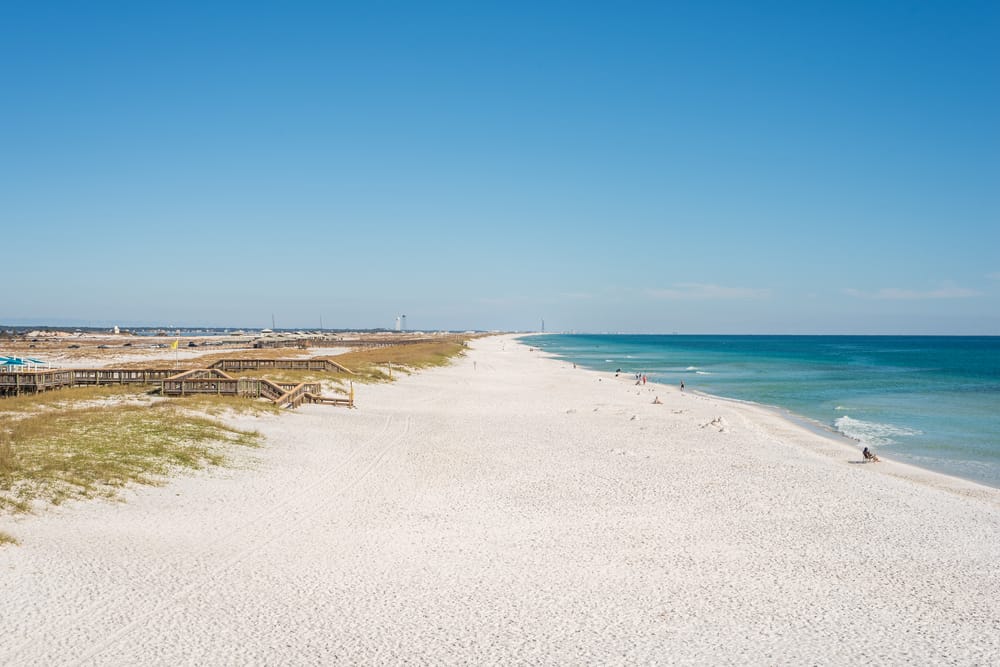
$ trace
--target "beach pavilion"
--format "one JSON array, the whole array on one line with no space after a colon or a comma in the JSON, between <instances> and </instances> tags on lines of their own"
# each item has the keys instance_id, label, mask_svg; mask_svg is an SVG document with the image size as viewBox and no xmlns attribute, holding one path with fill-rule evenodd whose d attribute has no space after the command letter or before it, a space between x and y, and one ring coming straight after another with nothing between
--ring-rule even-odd
<instances>
[{"instance_id":1,"label":"beach pavilion","mask_svg":"<svg viewBox=\"0 0 1000 667\"><path fill-rule=\"evenodd\" d=\"M15 372L29 370L36 370L48 366L47 362L31 358L24 358L0 356L0 370L12 371Z\"/></svg>"}]
</instances>

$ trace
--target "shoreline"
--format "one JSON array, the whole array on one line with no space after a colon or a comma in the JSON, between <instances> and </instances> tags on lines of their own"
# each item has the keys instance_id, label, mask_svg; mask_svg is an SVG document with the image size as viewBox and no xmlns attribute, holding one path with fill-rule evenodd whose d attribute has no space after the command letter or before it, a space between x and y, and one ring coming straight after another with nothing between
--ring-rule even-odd
<instances>
[{"instance_id":1,"label":"shoreline","mask_svg":"<svg viewBox=\"0 0 1000 667\"><path fill-rule=\"evenodd\" d=\"M798 414L779 406L772 406L751 401L716 395L699 391L694 392L720 402L733 403L764 411L803 429L839 447L848 463L875 467L881 472L938 488L946 489L961 493L980 490L984 496L995 495L1000 504L1000 487L995 487L977 480L970 479L913 464L877 453L880 459L879 464L865 462L861 457L862 443L815 420Z\"/></svg>"},{"instance_id":2,"label":"shoreline","mask_svg":"<svg viewBox=\"0 0 1000 667\"><path fill-rule=\"evenodd\" d=\"M766 404L747 399L743 399L715 394L698 389L688 389L686 393L698 395L714 400L761 409L843 447L859 456L864 445L859 441L813 418L799 414L788 408L782 406ZM957 490L983 488L1000 494L1000 484L993 485L983 481L897 459L892 456L891 449L888 456L884 455L885 449L880 449L876 452L880 459L880 464L889 463L899 477L925 478L933 486L952 487ZM536 347L536 351L557 362L570 364L574 363L547 351ZM645 386L663 387L665 391L680 391L676 386L650 382ZM527 339L538 334L515 334L520 339ZM608 372L580 366L585 370L600 374Z\"/></svg>"},{"instance_id":3,"label":"shoreline","mask_svg":"<svg viewBox=\"0 0 1000 667\"><path fill-rule=\"evenodd\" d=\"M766 410L660 385L637 387L535 351L508 335L476 339L455 362L359 389L355 411L306 406L291 414L231 417L230 424L260 431L265 443L240 466L174 477L161 487L129 488L126 503L79 502L14 522L21 546L0 548L0 582L9 614L1 616L0 664L137 664L154 659L162 664L261 663L587 663L808 664L917 663L985 664L1000 652L994 624L1000 613L1000 494L986 487L965 492L890 473L890 464L850 465L842 446Z\"/></svg>"}]
</instances>

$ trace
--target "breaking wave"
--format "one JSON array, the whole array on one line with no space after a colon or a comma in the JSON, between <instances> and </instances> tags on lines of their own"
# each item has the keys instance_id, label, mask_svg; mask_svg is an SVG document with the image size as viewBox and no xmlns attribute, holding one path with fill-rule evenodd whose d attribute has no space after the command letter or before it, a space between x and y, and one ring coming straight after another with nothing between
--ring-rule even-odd
<instances>
[{"instance_id":1,"label":"breaking wave","mask_svg":"<svg viewBox=\"0 0 1000 667\"><path fill-rule=\"evenodd\" d=\"M839 432L865 445L880 446L892 445L899 441L895 438L918 435L922 435L921 431L884 423L862 421L845 415L835 420L834 425Z\"/></svg>"}]
</instances>

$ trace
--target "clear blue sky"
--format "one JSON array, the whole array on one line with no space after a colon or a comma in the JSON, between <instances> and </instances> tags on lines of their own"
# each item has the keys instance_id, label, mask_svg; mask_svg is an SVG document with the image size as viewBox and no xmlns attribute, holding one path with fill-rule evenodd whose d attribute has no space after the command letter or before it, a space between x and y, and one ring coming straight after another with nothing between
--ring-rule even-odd
<instances>
[{"instance_id":1,"label":"clear blue sky","mask_svg":"<svg viewBox=\"0 0 1000 667\"><path fill-rule=\"evenodd\" d=\"M515 3L136 3L5 3L0 11L0 220L3 249L0 323L270 326L272 312L281 327L391 327L397 314L407 313L410 328L536 329L589 331L763 333L1000 333L1000 2L865 2Z\"/></svg>"}]
</instances>

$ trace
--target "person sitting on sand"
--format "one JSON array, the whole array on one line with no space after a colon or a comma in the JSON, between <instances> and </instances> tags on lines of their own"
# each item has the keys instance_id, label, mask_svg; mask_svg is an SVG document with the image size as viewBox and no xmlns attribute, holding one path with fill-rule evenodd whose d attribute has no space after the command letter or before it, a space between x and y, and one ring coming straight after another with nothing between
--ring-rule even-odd
<instances>
[{"instance_id":1,"label":"person sitting on sand","mask_svg":"<svg viewBox=\"0 0 1000 667\"><path fill-rule=\"evenodd\" d=\"M863 450L863 455L866 462L868 461L875 462L879 462L879 458L866 446Z\"/></svg>"},{"instance_id":2,"label":"person sitting on sand","mask_svg":"<svg viewBox=\"0 0 1000 667\"><path fill-rule=\"evenodd\" d=\"M658 398L660 397L656 396L653 401L653 404L662 404L662 401Z\"/></svg>"}]
</instances>

